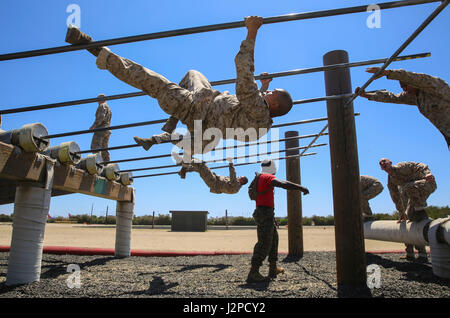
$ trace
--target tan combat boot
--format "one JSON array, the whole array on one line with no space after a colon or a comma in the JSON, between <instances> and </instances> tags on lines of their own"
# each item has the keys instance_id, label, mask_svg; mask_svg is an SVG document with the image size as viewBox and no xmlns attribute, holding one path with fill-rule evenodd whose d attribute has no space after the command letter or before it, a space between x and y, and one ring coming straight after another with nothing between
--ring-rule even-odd
<instances>
[{"instance_id":1,"label":"tan combat boot","mask_svg":"<svg viewBox=\"0 0 450 318\"><path fill-rule=\"evenodd\" d=\"M259 273L259 266L252 265L249 273L247 279L247 283L258 283L267 281L267 278L263 276Z\"/></svg>"},{"instance_id":2,"label":"tan combat boot","mask_svg":"<svg viewBox=\"0 0 450 318\"><path fill-rule=\"evenodd\" d=\"M163 125L162 130L166 132L171 133L176 129L177 124L179 120L173 116L171 116L166 122L164 126Z\"/></svg>"},{"instance_id":3,"label":"tan combat boot","mask_svg":"<svg viewBox=\"0 0 450 318\"><path fill-rule=\"evenodd\" d=\"M277 266L276 262L269 264L269 278L275 278L278 277L276 276L285 272L284 268Z\"/></svg>"},{"instance_id":4,"label":"tan combat boot","mask_svg":"<svg viewBox=\"0 0 450 318\"><path fill-rule=\"evenodd\" d=\"M65 41L73 45L82 44L86 44L94 41L92 39L89 35L83 33L80 29L75 26L71 25L69 25L66 35ZM98 48L94 48L86 49L95 56L98 56L100 52L101 48L102 47L96 47Z\"/></svg>"},{"instance_id":5,"label":"tan combat boot","mask_svg":"<svg viewBox=\"0 0 450 318\"><path fill-rule=\"evenodd\" d=\"M134 139L138 145L142 146L146 151L150 149L150 147L156 142L152 139L154 138L141 138L137 136L135 136Z\"/></svg>"}]
</instances>

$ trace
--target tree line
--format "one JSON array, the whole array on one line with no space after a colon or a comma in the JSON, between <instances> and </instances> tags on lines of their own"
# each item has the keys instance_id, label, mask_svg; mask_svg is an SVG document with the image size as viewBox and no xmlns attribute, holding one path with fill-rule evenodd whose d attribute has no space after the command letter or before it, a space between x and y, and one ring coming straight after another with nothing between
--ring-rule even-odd
<instances>
[{"instance_id":1,"label":"tree line","mask_svg":"<svg viewBox=\"0 0 450 318\"><path fill-rule=\"evenodd\" d=\"M69 217L59 217L50 218L46 221L49 223L66 223L89 224L116 224L116 216L100 216L85 214L79 215L72 215ZM153 221L153 215L135 216L133 218L133 225L171 225L171 215L167 214L157 214ZM208 225L224 225L228 224L237 226L242 225L255 225L254 219L251 217L236 216L238 217L228 217L228 221L225 217L216 217L208 219ZM318 216L314 215L310 217L303 217L303 225L307 226L311 225L324 226L334 225L334 218L332 215L324 216ZM426 208L429 217L433 219L442 218L447 218L450 214L450 206L442 207L430 206ZM398 212L396 211L390 214L388 213L377 213L372 216L374 220L398 220ZM0 214L0 222L12 222L13 215ZM287 217L276 217L276 221L280 226L284 226L288 224L288 221Z\"/></svg>"}]
</instances>

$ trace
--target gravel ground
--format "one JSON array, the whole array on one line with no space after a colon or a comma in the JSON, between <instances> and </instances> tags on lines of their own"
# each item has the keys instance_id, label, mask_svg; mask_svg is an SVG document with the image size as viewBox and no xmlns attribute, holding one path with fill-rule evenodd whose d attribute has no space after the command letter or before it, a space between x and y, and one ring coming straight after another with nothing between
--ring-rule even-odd
<instances>
[{"instance_id":1,"label":"gravel ground","mask_svg":"<svg viewBox=\"0 0 450 318\"><path fill-rule=\"evenodd\" d=\"M381 275L380 288L345 292L337 289L336 280L335 252L306 252L301 260L287 260L284 255L280 255L280 265L286 269L286 273L267 283L247 284L245 280L248 272L251 255L171 257L134 257L119 259L109 256L43 255L41 280L27 285L6 286L6 280L8 253L0 253L0 298L138 298L142 297L153 298L334 298L342 296L396 298L450 298L450 281L436 277L432 273L431 264L412 263L399 259L402 254L367 254L367 264L375 264L379 266ZM80 288L68 288L68 281L76 284L75 274L66 271L71 263L79 266ZM266 275L268 271L267 261L261 269L262 274Z\"/></svg>"}]
</instances>

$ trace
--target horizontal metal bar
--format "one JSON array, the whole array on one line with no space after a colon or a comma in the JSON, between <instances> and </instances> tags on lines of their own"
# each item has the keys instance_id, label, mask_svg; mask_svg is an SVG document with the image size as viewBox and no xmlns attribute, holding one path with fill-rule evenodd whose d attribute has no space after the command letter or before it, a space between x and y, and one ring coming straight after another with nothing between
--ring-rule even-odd
<instances>
[{"instance_id":1,"label":"horizontal metal bar","mask_svg":"<svg viewBox=\"0 0 450 318\"><path fill-rule=\"evenodd\" d=\"M98 128L93 129L89 130L82 130L64 133L49 135L41 137L42 138L57 138L70 136L84 134L113 130L122 129L140 126L151 125L161 123L165 123L167 119L162 119L164 120L158 120L141 122L128 124Z\"/></svg>"},{"instance_id":2,"label":"horizontal metal bar","mask_svg":"<svg viewBox=\"0 0 450 318\"><path fill-rule=\"evenodd\" d=\"M321 97L308 99L292 101L294 105L299 104L303 104L317 102L323 101L332 100L343 98L348 98L353 96L354 94L352 93L348 93L350 94L334 95L327 96ZM365 93L374 93L378 92L387 91L384 89L379 90L368 91Z\"/></svg>"},{"instance_id":3,"label":"horizontal metal bar","mask_svg":"<svg viewBox=\"0 0 450 318\"><path fill-rule=\"evenodd\" d=\"M298 139L302 139L314 137L317 135L315 134L309 134L311 135L306 135L290 137L276 140L259 141L252 143L237 145L226 147L221 147L212 149L211 151L217 151L222 150L233 149L252 146L272 143L277 142L281 142L289 140ZM102 162L102 164L117 163L146 160L157 159L164 158L173 156L170 154L165 154L163 155L157 155L144 157L130 158L128 159L114 160L106 162ZM181 157L184 153L178 153ZM326 136L327 134L321 134ZM100 150L95 150L98 151Z\"/></svg>"},{"instance_id":4,"label":"horizontal metal bar","mask_svg":"<svg viewBox=\"0 0 450 318\"><path fill-rule=\"evenodd\" d=\"M114 100L128 98L143 96L149 96L144 92L140 91L138 92L133 92L113 95L102 97L97 97L54 103L31 106L26 106L0 110L0 115L5 114L17 113L47 109L64 107L87 104L102 101ZM383 63L388 59L384 58L382 59L376 59L357 62L345 63L311 68L299 69L263 75L255 76L256 80L267 78L272 78L276 77L289 76L317 72L345 67L353 67L364 66ZM395 61L399 61L430 57L432 53L426 52L428 53L423 53L401 56L396 58ZM209 83L213 86L223 85L224 84L235 83L237 79L227 79L229 80L214 81ZM303 100L302 103L308 103L308 100ZM309 102L317 101L313 99Z\"/></svg>"},{"instance_id":5,"label":"horizontal metal bar","mask_svg":"<svg viewBox=\"0 0 450 318\"><path fill-rule=\"evenodd\" d=\"M178 174L177 170L176 172L159 173L155 174L144 175L136 176L132 177L135 179L137 178L152 177L158 176L169 175ZM315 155L318 154L314 152L312 153L308 153L301 155L296 155L284 157L276 158L271 159L273 160L285 160L289 158L293 158L309 156ZM259 161L247 163L236 164L233 166L241 166L255 164L263 162L260 159ZM212 170L217 169L226 168L230 167L227 165L223 165L225 166L220 166L209 168Z\"/></svg>"},{"instance_id":6,"label":"horizontal metal bar","mask_svg":"<svg viewBox=\"0 0 450 318\"><path fill-rule=\"evenodd\" d=\"M87 44L77 45L70 45L12 53L0 54L0 61L32 57L60 53L79 50L105 46L122 44L150 40L178 36L236 28L245 27L244 21L232 22L210 25L165 31L140 35L124 37L92 42ZM268 24L291 21L327 17L348 14L367 12L368 5L357 6L335 9L310 12L300 13L295 13L272 17L264 18L262 24ZM408 0L406 1L400 1L388 2L377 4L380 9L389 9L435 2L440 0Z\"/></svg>"},{"instance_id":7,"label":"horizontal metal bar","mask_svg":"<svg viewBox=\"0 0 450 318\"><path fill-rule=\"evenodd\" d=\"M272 151L265 153L260 154L260 153L243 156L235 157L231 158L234 160L239 159L243 159L257 156L261 156L284 152L291 150L297 150L307 148L305 147L297 147L293 148L290 148L282 150ZM120 172L131 172L149 170L160 169L171 168L181 166L181 164L174 164L176 165L155 166L153 167L139 168L123 170L120 170ZM211 163L222 162L226 160L225 158L220 158L222 159L214 160L204 161L204 163ZM328 144L324 143L322 144L318 144L310 146L311 147L319 147L327 145Z\"/></svg>"}]
</instances>

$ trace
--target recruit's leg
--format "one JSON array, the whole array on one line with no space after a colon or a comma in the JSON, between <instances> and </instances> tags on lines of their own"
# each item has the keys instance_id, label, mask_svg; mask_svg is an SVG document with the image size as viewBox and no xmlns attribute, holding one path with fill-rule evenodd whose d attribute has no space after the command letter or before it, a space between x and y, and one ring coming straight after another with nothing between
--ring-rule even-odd
<instances>
[{"instance_id":1,"label":"recruit's leg","mask_svg":"<svg viewBox=\"0 0 450 318\"><path fill-rule=\"evenodd\" d=\"M205 76L199 72L194 70L189 70L180 82L179 86L186 89L190 91L198 90L202 88L211 88L211 84ZM179 119L174 116L171 116L162 128L163 131L170 133L175 129Z\"/></svg>"}]
</instances>

